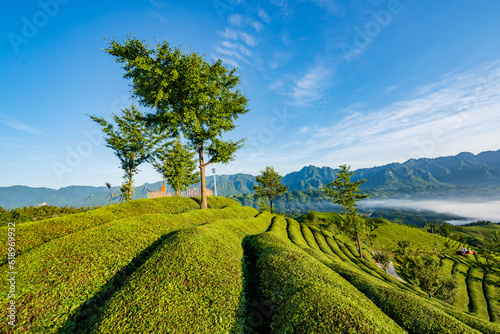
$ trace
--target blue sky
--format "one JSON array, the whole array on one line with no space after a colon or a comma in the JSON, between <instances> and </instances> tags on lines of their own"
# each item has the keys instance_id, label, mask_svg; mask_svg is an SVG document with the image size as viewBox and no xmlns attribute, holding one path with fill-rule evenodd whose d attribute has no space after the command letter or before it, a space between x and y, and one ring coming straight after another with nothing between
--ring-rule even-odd
<instances>
[{"instance_id":1,"label":"blue sky","mask_svg":"<svg viewBox=\"0 0 500 334\"><path fill-rule=\"evenodd\" d=\"M123 71L113 58L101 50L107 46L104 37L123 41L128 33L150 42L168 38L171 44L206 55L207 59L222 57L227 65L237 67L241 80L240 88L250 101L250 111L237 121L238 128L226 136L233 139L247 138L247 146L238 152L234 163L216 166L219 174L247 173L256 174L270 164L283 175L307 165L338 167L341 163L351 165L354 169L405 161L412 158L452 155L465 151L476 153L500 149L500 19L500 2L494 1L389 1L268 0L264 1L223 0L187 1L100 1L41 0L17 2L5 1L1 3L0 38L1 98L0 111L0 186L23 185L56 188L72 185L102 185L106 182L121 184L122 172L112 150L104 146L99 127L85 115L92 114L106 118L131 104L129 82L122 78ZM135 183L157 182L161 178L145 164Z\"/></svg>"}]
</instances>

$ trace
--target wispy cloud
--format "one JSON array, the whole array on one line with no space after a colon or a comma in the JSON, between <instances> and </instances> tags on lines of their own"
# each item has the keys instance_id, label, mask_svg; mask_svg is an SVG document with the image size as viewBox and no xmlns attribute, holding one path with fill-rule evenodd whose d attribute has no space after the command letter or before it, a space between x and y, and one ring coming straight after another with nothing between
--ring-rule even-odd
<instances>
[{"instance_id":1,"label":"wispy cloud","mask_svg":"<svg viewBox=\"0 0 500 334\"><path fill-rule=\"evenodd\" d=\"M285 19L291 17L293 14L293 8L289 6L288 1L289 0L271 0L271 2L272 4L277 6L280 8L281 14Z\"/></svg>"},{"instance_id":2,"label":"wispy cloud","mask_svg":"<svg viewBox=\"0 0 500 334\"><path fill-rule=\"evenodd\" d=\"M292 56L292 53L290 52L282 52L278 51L274 53L274 57L273 58L270 62L269 65L271 69L275 69L281 66L287 62Z\"/></svg>"},{"instance_id":3,"label":"wispy cloud","mask_svg":"<svg viewBox=\"0 0 500 334\"><path fill-rule=\"evenodd\" d=\"M152 17L156 19L161 22L161 23L165 25L168 21L167 17L161 14L160 13L160 12L153 10L151 13Z\"/></svg>"},{"instance_id":4,"label":"wispy cloud","mask_svg":"<svg viewBox=\"0 0 500 334\"><path fill-rule=\"evenodd\" d=\"M266 23L270 23L271 21L269 14L263 9L260 7L258 7L257 10L258 15L261 20Z\"/></svg>"},{"instance_id":5,"label":"wispy cloud","mask_svg":"<svg viewBox=\"0 0 500 334\"><path fill-rule=\"evenodd\" d=\"M333 166L343 163L352 164L355 168L366 167L396 161L404 161L411 158L429 157L456 154L463 150L477 153L483 150L499 149L500 137L498 128L500 118L500 63L479 66L469 71L452 75L438 82L417 88L408 98L391 103L385 107L373 110L358 104L345 110L343 117L329 125L317 125L308 129L311 136L308 140L298 140L277 148L281 151L293 145L297 156L301 156L304 160L315 161L319 164ZM300 97L306 96L309 90L304 87L313 87L312 80L319 71L311 71L296 88L303 87L302 93L293 95ZM300 134L304 128L303 124L297 133Z\"/></svg>"},{"instance_id":6,"label":"wispy cloud","mask_svg":"<svg viewBox=\"0 0 500 334\"><path fill-rule=\"evenodd\" d=\"M303 106L315 102L323 97L327 89L329 80L333 74L333 70L331 66L326 66L324 62L318 62L309 68L306 72L296 75L288 74L276 80L272 83L270 88L277 92L277 93L288 97L289 99L286 103L297 106Z\"/></svg>"},{"instance_id":7,"label":"wispy cloud","mask_svg":"<svg viewBox=\"0 0 500 334\"><path fill-rule=\"evenodd\" d=\"M42 132L36 128L32 126L28 125L9 116L4 114L0 113L0 122L4 123L4 124L13 129L17 130L34 134L41 134Z\"/></svg>"},{"instance_id":8,"label":"wispy cloud","mask_svg":"<svg viewBox=\"0 0 500 334\"><path fill-rule=\"evenodd\" d=\"M228 25L224 31L219 31L218 34L221 38L214 47L215 52L219 54L223 54L225 58L225 62L232 66L237 67L242 63L250 63L254 56L252 49L255 49L259 43L256 33L259 34L265 29L265 27L261 20L264 16L264 23L269 18L266 12L262 9L253 13L254 15L244 15L236 13L230 14L228 17ZM260 18L254 18L255 14Z\"/></svg>"},{"instance_id":9,"label":"wispy cloud","mask_svg":"<svg viewBox=\"0 0 500 334\"><path fill-rule=\"evenodd\" d=\"M168 3L164 1L154 0L150 0L150 3L155 7L159 9L164 9L167 5Z\"/></svg>"}]
</instances>

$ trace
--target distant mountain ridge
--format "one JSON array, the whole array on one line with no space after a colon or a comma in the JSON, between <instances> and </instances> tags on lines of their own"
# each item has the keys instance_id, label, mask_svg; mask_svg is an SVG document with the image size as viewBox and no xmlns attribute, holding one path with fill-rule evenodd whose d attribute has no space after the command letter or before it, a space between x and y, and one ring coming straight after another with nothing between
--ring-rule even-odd
<instances>
[{"instance_id":1,"label":"distant mountain ridge","mask_svg":"<svg viewBox=\"0 0 500 334\"><path fill-rule=\"evenodd\" d=\"M466 152L453 156L434 158L411 159L403 163L393 163L381 166L356 170L352 180L365 178L366 182L362 184L361 188L372 193L373 197L409 197L424 193L441 197L474 194L482 193L486 195L495 194L500 184L500 150L482 152L476 155ZM57 190L46 188L33 188L25 186L13 186L11 187L0 187L0 206L7 209L25 206L36 206L43 203L59 206L82 206L105 205L111 202L109 191L106 187L76 186L65 187ZM304 167L298 171L289 173L282 178L282 182L288 186L290 191L306 191L318 189L334 180L338 170L330 167L318 167L310 165ZM252 193L255 182L255 176L248 174L236 174L234 175L217 175L217 191L219 196L242 195ZM134 198L142 198L147 197L147 190L158 190L161 186L161 182L148 183L136 188ZM214 189L214 181L213 176L206 176L207 187Z\"/></svg>"}]
</instances>

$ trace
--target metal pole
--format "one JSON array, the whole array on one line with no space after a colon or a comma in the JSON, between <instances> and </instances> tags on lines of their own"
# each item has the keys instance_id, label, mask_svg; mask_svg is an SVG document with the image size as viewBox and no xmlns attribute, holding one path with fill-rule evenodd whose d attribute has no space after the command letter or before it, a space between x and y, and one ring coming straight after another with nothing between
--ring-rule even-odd
<instances>
[{"instance_id":1,"label":"metal pole","mask_svg":"<svg viewBox=\"0 0 500 334\"><path fill-rule=\"evenodd\" d=\"M216 197L217 195L216 179L216 171L214 163L213 162L213 166L212 170L214 177L214 191Z\"/></svg>"}]
</instances>

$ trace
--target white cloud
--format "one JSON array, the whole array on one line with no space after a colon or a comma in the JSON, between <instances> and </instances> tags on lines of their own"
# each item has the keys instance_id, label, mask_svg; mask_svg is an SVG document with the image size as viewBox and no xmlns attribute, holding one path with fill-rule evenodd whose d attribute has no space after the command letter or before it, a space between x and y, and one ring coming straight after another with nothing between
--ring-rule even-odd
<instances>
[{"instance_id":1,"label":"white cloud","mask_svg":"<svg viewBox=\"0 0 500 334\"><path fill-rule=\"evenodd\" d=\"M155 18L159 20L162 24L166 24L168 21L167 17L162 15L157 11L152 11L151 15Z\"/></svg>"},{"instance_id":2,"label":"white cloud","mask_svg":"<svg viewBox=\"0 0 500 334\"><path fill-rule=\"evenodd\" d=\"M219 35L223 38L225 39L236 40L238 39L239 33L238 31L232 29L226 28L224 32L220 32Z\"/></svg>"},{"instance_id":3,"label":"white cloud","mask_svg":"<svg viewBox=\"0 0 500 334\"><path fill-rule=\"evenodd\" d=\"M238 14L233 14L228 16L228 20L231 25L235 27L241 27L245 23L245 19L242 15Z\"/></svg>"},{"instance_id":4,"label":"white cloud","mask_svg":"<svg viewBox=\"0 0 500 334\"><path fill-rule=\"evenodd\" d=\"M387 87L383 94L385 94L383 95L389 94L394 91L398 89L399 87L397 85L394 85Z\"/></svg>"},{"instance_id":5,"label":"white cloud","mask_svg":"<svg viewBox=\"0 0 500 334\"><path fill-rule=\"evenodd\" d=\"M271 20L268 14L265 10L260 7L258 7L257 10L258 15L260 19L266 23L270 23Z\"/></svg>"},{"instance_id":6,"label":"white cloud","mask_svg":"<svg viewBox=\"0 0 500 334\"><path fill-rule=\"evenodd\" d=\"M232 55L240 55L237 57L244 61L244 56L247 57L251 57L252 55L251 51L240 43L236 43L228 41L222 41L221 44L223 48L217 49L220 51L225 51L224 54L229 56Z\"/></svg>"},{"instance_id":7,"label":"white cloud","mask_svg":"<svg viewBox=\"0 0 500 334\"><path fill-rule=\"evenodd\" d=\"M38 134L42 133L41 131L34 127L26 124L13 118L9 116L4 114L0 114L0 122L4 123L4 124L13 129L17 130L34 134Z\"/></svg>"},{"instance_id":8,"label":"white cloud","mask_svg":"<svg viewBox=\"0 0 500 334\"><path fill-rule=\"evenodd\" d=\"M349 109L347 114L337 122L328 126L318 126L312 130L313 134L312 138L302 144L303 153L312 156L316 155L325 156L323 160L327 162L342 156L344 160L357 161L357 167L365 167L397 160L404 161L410 158L431 157L454 154L464 151L478 152L489 149L499 149L500 133L497 129L500 121L500 65L495 68L484 67L450 77L440 82L418 88L415 95L407 99L395 102L381 109L360 111L359 105L354 110ZM322 155L317 153L323 151L327 153Z\"/></svg>"},{"instance_id":9,"label":"white cloud","mask_svg":"<svg viewBox=\"0 0 500 334\"><path fill-rule=\"evenodd\" d=\"M292 56L292 54L290 53L279 52L275 52L273 59L271 60L269 64L270 68L275 69L279 67L288 61Z\"/></svg>"},{"instance_id":10,"label":"white cloud","mask_svg":"<svg viewBox=\"0 0 500 334\"><path fill-rule=\"evenodd\" d=\"M279 162L286 170L293 171L312 163L318 166L328 166L335 167L343 163L350 165L354 168L370 167L393 162L403 162L411 158L432 157L454 155L465 150L476 154L486 150L498 150L500 143L500 132L498 128L500 121L500 62L494 66L482 65L469 71L448 76L441 81L417 88L408 98L394 102L378 109L370 109L360 104L353 105L345 109L339 120L327 125L316 120L315 125L300 123L291 140L266 153L267 158ZM321 99L321 93L315 92L314 87L320 87L325 77L321 75L320 67L314 67L299 79L281 78L274 83L273 89L284 95L290 87L289 82L293 83L294 90L289 91L289 97L298 99L294 102ZM287 155L292 151L295 161L288 159ZM303 133L307 130L308 140L303 140Z\"/></svg>"},{"instance_id":11,"label":"white cloud","mask_svg":"<svg viewBox=\"0 0 500 334\"><path fill-rule=\"evenodd\" d=\"M291 99L286 103L298 106L306 105L314 102L322 98L328 85L328 82L333 72L331 68L324 65L320 62L309 68L307 72L298 76L286 75L284 77L276 79L271 85L270 88L274 90L279 94L289 97Z\"/></svg>"},{"instance_id":12,"label":"white cloud","mask_svg":"<svg viewBox=\"0 0 500 334\"><path fill-rule=\"evenodd\" d=\"M368 199L360 204L364 207L402 207L419 210L420 209L430 210L442 213L450 213L467 218L466 222L477 220L486 219L495 222L500 222L500 201L483 201L479 202L463 201L435 200L399 200L395 199L381 200L372 200ZM455 221L453 222L462 224L463 222Z\"/></svg>"},{"instance_id":13,"label":"white cloud","mask_svg":"<svg viewBox=\"0 0 500 334\"><path fill-rule=\"evenodd\" d=\"M257 21L253 21L251 24L251 25L256 31L257 32L261 32L264 28L264 27L261 23Z\"/></svg>"},{"instance_id":14,"label":"white cloud","mask_svg":"<svg viewBox=\"0 0 500 334\"><path fill-rule=\"evenodd\" d=\"M288 0L271 0L271 2L272 4L277 6L280 8L282 16L285 18L287 18L293 15L293 11L291 7L288 4Z\"/></svg>"}]
</instances>

